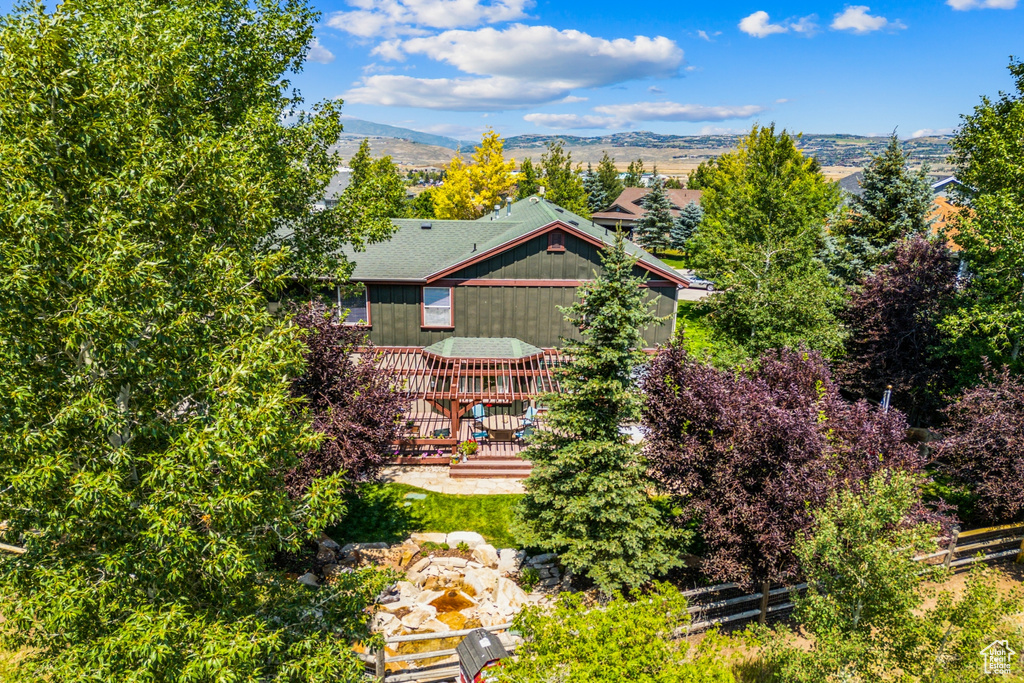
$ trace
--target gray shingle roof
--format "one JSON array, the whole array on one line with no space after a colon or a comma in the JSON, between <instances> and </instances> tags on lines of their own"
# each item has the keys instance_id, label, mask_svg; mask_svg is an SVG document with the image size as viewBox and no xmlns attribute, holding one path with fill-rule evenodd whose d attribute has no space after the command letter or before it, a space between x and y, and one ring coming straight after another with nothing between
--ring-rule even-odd
<instances>
[{"instance_id":1,"label":"gray shingle roof","mask_svg":"<svg viewBox=\"0 0 1024 683\"><path fill-rule=\"evenodd\" d=\"M614 233L548 201L534 197L513 203L510 216L503 209L495 220L492 213L473 221L450 221L407 219L395 219L396 231L389 241L367 246L364 251L345 250L346 255L356 264L352 279L356 281L403 281L424 282L427 277L510 242L556 221L561 221L606 244L614 243ZM670 274L675 270L632 242L626 241L627 252L638 257L641 262ZM430 229L422 228L429 223Z\"/></svg>"}]
</instances>

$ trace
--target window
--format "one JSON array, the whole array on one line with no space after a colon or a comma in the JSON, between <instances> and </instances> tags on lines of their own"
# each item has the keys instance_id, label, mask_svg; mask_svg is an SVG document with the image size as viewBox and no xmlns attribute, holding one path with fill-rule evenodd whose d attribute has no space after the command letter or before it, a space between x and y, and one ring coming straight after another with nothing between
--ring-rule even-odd
<instances>
[{"instance_id":1,"label":"window","mask_svg":"<svg viewBox=\"0 0 1024 683\"><path fill-rule=\"evenodd\" d=\"M423 287L423 297L422 326L430 328L453 328L452 307L453 288L443 287Z\"/></svg>"},{"instance_id":2,"label":"window","mask_svg":"<svg viewBox=\"0 0 1024 683\"><path fill-rule=\"evenodd\" d=\"M343 321L344 324L355 325L370 325L370 309L368 297L368 289L364 288L362 291L347 297L341 297L339 289L338 307L341 313L348 312Z\"/></svg>"},{"instance_id":3,"label":"window","mask_svg":"<svg viewBox=\"0 0 1024 683\"><path fill-rule=\"evenodd\" d=\"M559 230L555 230L548 233L548 246L547 250L550 252L559 251L565 251L565 233Z\"/></svg>"}]
</instances>

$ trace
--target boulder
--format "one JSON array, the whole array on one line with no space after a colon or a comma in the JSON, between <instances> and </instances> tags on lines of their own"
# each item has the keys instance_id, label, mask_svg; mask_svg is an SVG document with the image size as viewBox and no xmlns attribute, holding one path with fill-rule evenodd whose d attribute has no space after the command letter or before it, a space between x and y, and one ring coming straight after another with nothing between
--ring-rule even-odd
<instances>
[{"instance_id":1,"label":"boulder","mask_svg":"<svg viewBox=\"0 0 1024 683\"><path fill-rule=\"evenodd\" d=\"M413 564L409 571L414 572L422 572L427 566L431 564L431 558L423 558L414 564Z\"/></svg>"},{"instance_id":2,"label":"boulder","mask_svg":"<svg viewBox=\"0 0 1024 683\"><path fill-rule=\"evenodd\" d=\"M340 546L335 541L325 534L321 534L318 543L318 547L326 548L331 550L336 551L340 550Z\"/></svg>"},{"instance_id":3,"label":"boulder","mask_svg":"<svg viewBox=\"0 0 1024 683\"><path fill-rule=\"evenodd\" d=\"M499 574L513 573L518 572L526 555L524 551L519 551L509 548L504 548L499 553L499 559L497 567Z\"/></svg>"},{"instance_id":4,"label":"boulder","mask_svg":"<svg viewBox=\"0 0 1024 683\"><path fill-rule=\"evenodd\" d=\"M497 584L494 602L499 609L506 609L510 608L517 612L527 601L527 597L525 592L512 580L505 578L499 578Z\"/></svg>"},{"instance_id":5,"label":"boulder","mask_svg":"<svg viewBox=\"0 0 1024 683\"><path fill-rule=\"evenodd\" d=\"M347 544L341 548L341 554L347 554L353 551L380 550L385 550L389 549L389 545L384 542L375 542L371 543L351 543Z\"/></svg>"},{"instance_id":6,"label":"boulder","mask_svg":"<svg viewBox=\"0 0 1024 683\"><path fill-rule=\"evenodd\" d=\"M416 585L408 581L399 581L396 586L403 601L404 600L410 600L418 596L421 591Z\"/></svg>"},{"instance_id":7,"label":"boulder","mask_svg":"<svg viewBox=\"0 0 1024 683\"><path fill-rule=\"evenodd\" d=\"M443 633L452 630L448 624L436 618L423 623L416 631L420 632Z\"/></svg>"},{"instance_id":8,"label":"boulder","mask_svg":"<svg viewBox=\"0 0 1024 683\"><path fill-rule=\"evenodd\" d=\"M504 616L499 613L493 614L481 614L479 617L479 621L482 627L487 628L502 625L508 623L508 621Z\"/></svg>"},{"instance_id":9,"label":"boulder","mask_svg":"<svg viewBox=\"0 0 1024 683\"><path fill-rule=\"evenodd\" d=\"M479 534L475 532L470 532L462 531L460 532L452 532L447 535L447 544L452 548L456 548L461 543L466 543L471 550L486 543L485 539Z\"/></svg>"},{"instance_id":10,"label":"boulder","mask_svg":"<svg viewBox=\"0 0 1024 683\"><path fill-rule=\"evenodd\" d=\"M462 580L462 584L467 593L475 597L480 597L494 590L497 583L498 576L494 570L482 568L478 569L470 569L466 568Z\"/></svg>"},{"instance_id":11,"label":"boulder","mask_svg":"<svg viewBox=\"0 0 1024 683\"><path fill-rule=\"evenodd\" d=\"M372 627L374 631L384 633L386 637L393 635L402 627L401 621L391 614L386 612L378 612L374 617Z\"/></svg>"},{"instance_id":12,"label":"boulder","mask_svg":"<svg viewBox=\"0 0 1024 683\"><path fill-rule=\"evenodd\" d=\"M402 626L413 629L418 629L425 623L434 619L437 613L435 608L429 605L423 604L418 605L410 612L401 619Z\"/></svg>"},{"instance_id":13,"label":"boulder","mask_svg":"<svg viewBox=\"0 0 1024 683\"><path fill-rule=\"evenodd\" d=\"M321 545L318 550L316 557L318 561L327 564L331 564L335 563L337 558L334 550Z\"/></svg>"},{"instance_id":14,"label":"boulder","mask_svg":"<svg viewBox=\"0 0 1024 683\"><path fill-rule=\"evenodd\" d=\"M473 558L484 566L491 567L496 567L499 561L499 557L496 549L492 545L484 544L476 547L473 551Z\"/></svg>"},{"instance_id":15,"label":"boulder","mask_svg":"<svg viewBox=\"0 0 1024 683\"><path fill-rule=\"evenodd\" d=\"M547 553L530 558L529 564L535 567L541 565L554 561L558 557L553 553Z\"/></svg>"},{"instance_id":16,"label":"boulder","mask_svg":"<svg viewBox=\"0 0 1024 683\"><path fill-rule=\"evenodd\" d=\"M297 579L299 583L314 588L319 587L319 582L317 578L313 573L307 572Z\"/></svg>"},{"instance_id":17,"label":"boulder","mask_svg":"<svg viewBox=\"0 0 1024 683\"><path fill-rule=\"evenodd\" d=\"M443 533L412 533L409 540L416 545L421 545L428 542L434 543L439 545L446 542L447 535Z\"/></svg>"}]
</instances>

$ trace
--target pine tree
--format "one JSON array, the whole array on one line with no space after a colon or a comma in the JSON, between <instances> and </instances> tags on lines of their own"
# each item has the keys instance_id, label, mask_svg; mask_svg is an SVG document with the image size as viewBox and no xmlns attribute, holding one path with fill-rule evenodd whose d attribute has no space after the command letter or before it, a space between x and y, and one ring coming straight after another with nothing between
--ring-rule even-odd
<instances>
[{"instance_id":1,"label":"pine tree","mask_svg":"<svg viewBox=\"0 0 1024 683\"><path fill-rule=\"evenodd\" d=\"M588 197L578 170L573 167L571 153L566 152L562 140L547 143L547 150L541 158L541 165L543 169L546 192L545 197L553 203L585 218L589 218Z\"/></svg>"},{"instance_id":2,"label":"pine tree","mask_svg":"<svg viewBox=\"0 0 1024 683\"><path fill-rule=\"evenodd\" d=\"M672 249L684 250L687 242L691 239L696 232L703 218L703 211L697 203L690 201L680 212L673 223L670 232L670 241Z\"/></svg>"},{"instance_id":3,"label":"pine tree","mask_svg":"<svg viewBox=\"0 0 1024 683\"><path fill-rule=\"evenodd\" d=\"M910 235L926 233L931 223L929 216L932 209L933 194L927 177L927 167L922 167L917 173L911 173L907 166L909 153L904 151L894 132L885 151L874 157L865 169L861 186L864 194L853 198L853 212L851 216L851 233L867 238L875 248L883 249Z\"/></svg>"},{"instance_id":4,"label":"pine tree","mask_svg":"<svg viewBox=\"0 0 1024 683\"><path fill-rule=\"evenodd\" d=\"M625 187L639 187L643 185L644 168L643 159L637 159L628 165L625 177L623 183Z\"/></svg>"},{"instance_id":5,"label":"pine tree","mask_svg":"<svg viewBox=\"0 0 1024 683\"><path fill-rule=\"evenodd\" d=\"M591 214L602 211L608 206L609 202L600 179L598 175L594 173L592 167L588 163L588 169L584 179L584 187L588 196L588 204Z\"/></svg>"},{"instance_id":6,"label":"pine tree","mask_svg":"<svg viewBox=\"0 0 1024 683\"><path fill-rule=\"evenodd\" d=\"M518 509L514 527L522 545L545 548L559 553L562 562L570 571L590 577L605 595L626 587L635 588L680 562L668 549L674 538L646 493L646 466L637 447L620 433L620 425L637 420L642 399L633 382L633 371L644 361L642 329L658 321L645 298L641 280L632 276L635 259L626 254L624 237L618 233L615 244L602 255L604 272L593 282L581 286L577 302L564 310L566 320L579 329L583 340L567 342L566 353L573 361L558 372L559 391L544 398L549 408L545 428L539 430L525 456L534 463L531 475L525 482L527 492Z\"/></svg>"},{"instance_id":7,"label":"pine tree","mask_svg":"<svg viewBox=\"0 0 1024 683\"><path fill-rule=\"evenodd\" d=\"M672 229L674 221L671 211L671 203L664 188L663 180L658 176L656 166L654 172L654 180L651 188L641 202L646 212L638 221L634 230L636 242L649 251L662 250L668 247L667 233Z\"/></svg>"},{"instance_id":8,"label":"pine tree","mask_svg":"<svg viewBox=\"0 0 1024 683\"><path fill-rule=\"evenodd\" d=\"M503 155L503 139L491 129L483 135L481 143L475 150L472 158L474 163L468 167L472 183L473 203L487 212L503 202L505 198L511 196L515 183L512 173L515 167L515 161L511 159L506 161Z\"/></svg>"},{"instance_id":9,"label":"pine tree","mask_svg":"<svg viewBox=\"0 0 1024 683\"><path fill-rule=\"evenodd\" d=\"M606 199L608 205L616 200L623 191L624 186L614 162L614 158L610 157L607 152L603 152L603 156L598 165L596 173L601 183Z\"/></svg>"},{"instance_id":10,"label":"pine tree","mask_svg":"<svg viewBox=\"0 0 1024 683\"><path fill-rule=\"evenodd\" d=\"M540 186L537 171L532 162L531 158L527 157L521 162L520 171L516 179L517 187L517 199L524 199L537 194Z\"/></svg>"}]
</instances>

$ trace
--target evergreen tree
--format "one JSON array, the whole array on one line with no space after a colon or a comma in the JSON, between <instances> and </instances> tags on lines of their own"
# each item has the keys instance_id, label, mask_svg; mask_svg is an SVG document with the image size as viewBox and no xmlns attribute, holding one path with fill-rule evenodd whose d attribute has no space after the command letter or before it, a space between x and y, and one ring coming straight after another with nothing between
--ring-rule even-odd
<instances>
[{"instance_id":1,"label":"evergreen tree","mask_svg":"<svg viewBox=\"0 0 1024 683\"><path fill-rule=\"evenodd\" d=\"M703 218L703 211L697 203L690 201L680 212L673 223L670 233L670 241L672 249L684 250L688 241L694 236Z\"/></svg>"},{"instance_id":2,"label":"evergreen tree","mask_svg":"<svg viewBox=\"0 0 1024 683\"><path fill-rule=\"evenodd\" d=\"M481 212L478 206L474 204L473 182L469 169L465 164L460 156L454 156L446 169L443 184L432 193L433 206L435 217L440 220L471 220L479 217Z\"/></svg>"},{"instance_id":3,"label":"evergreen tree","mask_svg":"<svg viewBox=\"0 0 1024 683\"><path fill-rule=\"evenodd\" d=\"M631 275L636 261L626 253L624 237L618 233L615 243L602 254L603 273L593 282L582 285L577 302L564 310L566 319L581 331L582 341L567 341L565 351L573 362L558 371L559 391L544 398L548 408L545 427L538 431L524 456L533 462L533 472L525 482L526 494L518 509L514 527L522 545L545 548L560 553L560 559L572 572L590 577L605 595L625 587L634 588L679 563L668 547L674 538L646 493L646 467L639 450L620 431L621 425L638 419L641 397L632 380L636 368L644 362L642 329L659 321L651 312L639 279Z\"/></svg>"},{"instance_id":4,"label":"evergreen tree","mask_svg":"<svg viewBox=\"0 0 1024 683\"><path fill-rule=\"evenodd\" d=\"M473 203L478 206L485 212L489 212L497 205L501 205L506 198L511 196L515 183L512 173L515 167L515 161L511 159L506 161L503 155L503 139L491 129L483 135L481 143L475 150L473 157L473 163L469 168L473 191Z\"/></svg>"},{"instance_id":5,"label":"evergreen tree","mask_svg":"<svg viewBox=\"0 0 1024 683\"><path fill-rule=\"evenodd\" d=\"M521 162L520 171L516 178L517 190L517 199L524 199L536 195L539 189L540 185L536 168L533 164L531 158L527 157Z\"/></svg>"},{"instance_id":6,"label":"evergreen tree","mask_svg":"<svg viewBox=\"0 0 1024 683\"><path fill-rule=\"evenodd\" d=\"M607 202L609 205L617 199L624 189L624 186L614 162L614 158L610 157L607 152L603 152L603 155L597 167L597 175L600 180Z\"/></svg>"},{"instance_id":7,"label":"evergreen tree","mask_svg":"<svg viewBox=\"0 0 1024 683\"><path fill-rule=\"evenodd\" d=\"M598 175L594 173L592 168L588 163L588 170L584 177L584 187L588 196L588 205L591 213L603 211L609 205L609 200L605 194L603 186Z\"/></svg>"},{"instance_id":8,"label":"evergreen tree","mask_svg":"<svg viewBox=\"0 0 1024 683\"><path fill-rule=\"evenodd\" d=\"M643 159L638 159L629 163L623 182L625 187L639 187L643 185L644 167Z\"/></svg>"},{"instance_id":9,"label":"evergreen tree","mask_svg":"<svg viewBox=\"0 0 1024 683\"><path fill-rule=\"evenodd\" d=\"M561 140L547 143L547 150L541 158L541 165L543 169L543 182L546 189L545 196L551 202L585 218L589 218L588 196L583 184L583 180L577 169L573 167L571 153L567 153Z\"/></svg>"},{"instance_id":10,"label":"evergreen tree","mask_svg":"<svg viewBox=\"0 0 1024 683\"><path fill-rule=\"evenodd\" d=\"M18 670L19 681L242 681L357 680L364 669L350 645L369 636L366 609L389 578L372 570L340 575L315 591L298 583L274 559L280 553L297 552L344 515L341 475L319 477L301 497L289 497L283 477L317 441L288 381L304 372L301 328L268 311L267 292L280 289L279 273L306 275L306 256L322 274L344 272L343 264L318 259L322 250L368 236L353 229L345 210L313 210L340 161L330 151L341 131L336 102L305 106L287 83L302 66L318 14L303 2L137 0L129 2L22 3L0 19L0 315L0 512L2 541L27 551L0 557L3 649L29 647L33 654Z\"/></svg>"},{"instance_id":11,"label":"evergreen tree","mask_svg":"<svg viewBox=\"0 0 1024 683\"><path fill-rule=\"evenodd\" d=\"M674 221L671 211L671 203L665 190L663 182L654 167L654 180L648 193L644 197L641 203L646 212L637 222L634 232L634 238L640 245L649 251L663 250L668 247L668 233L672 229Z\"/></svg>"},{"instance_id":12,"label":"evergreen tree","mask_svg":"<svg viewBox=\"0 0 1024 683\"><path fill-rule=\"evenodd\" d=\"M852 197L853 210L850 216L850 232L865 237L875 248L885 249L899 241L914 234L925 234L929 227L933 196L927 173L927 167L923 167L916 173L910 173L907 164L910 154L904 151L894 131L885 152L873 157L865 170L861 183L862 195Z\"/></svg>"}]
</instances>

